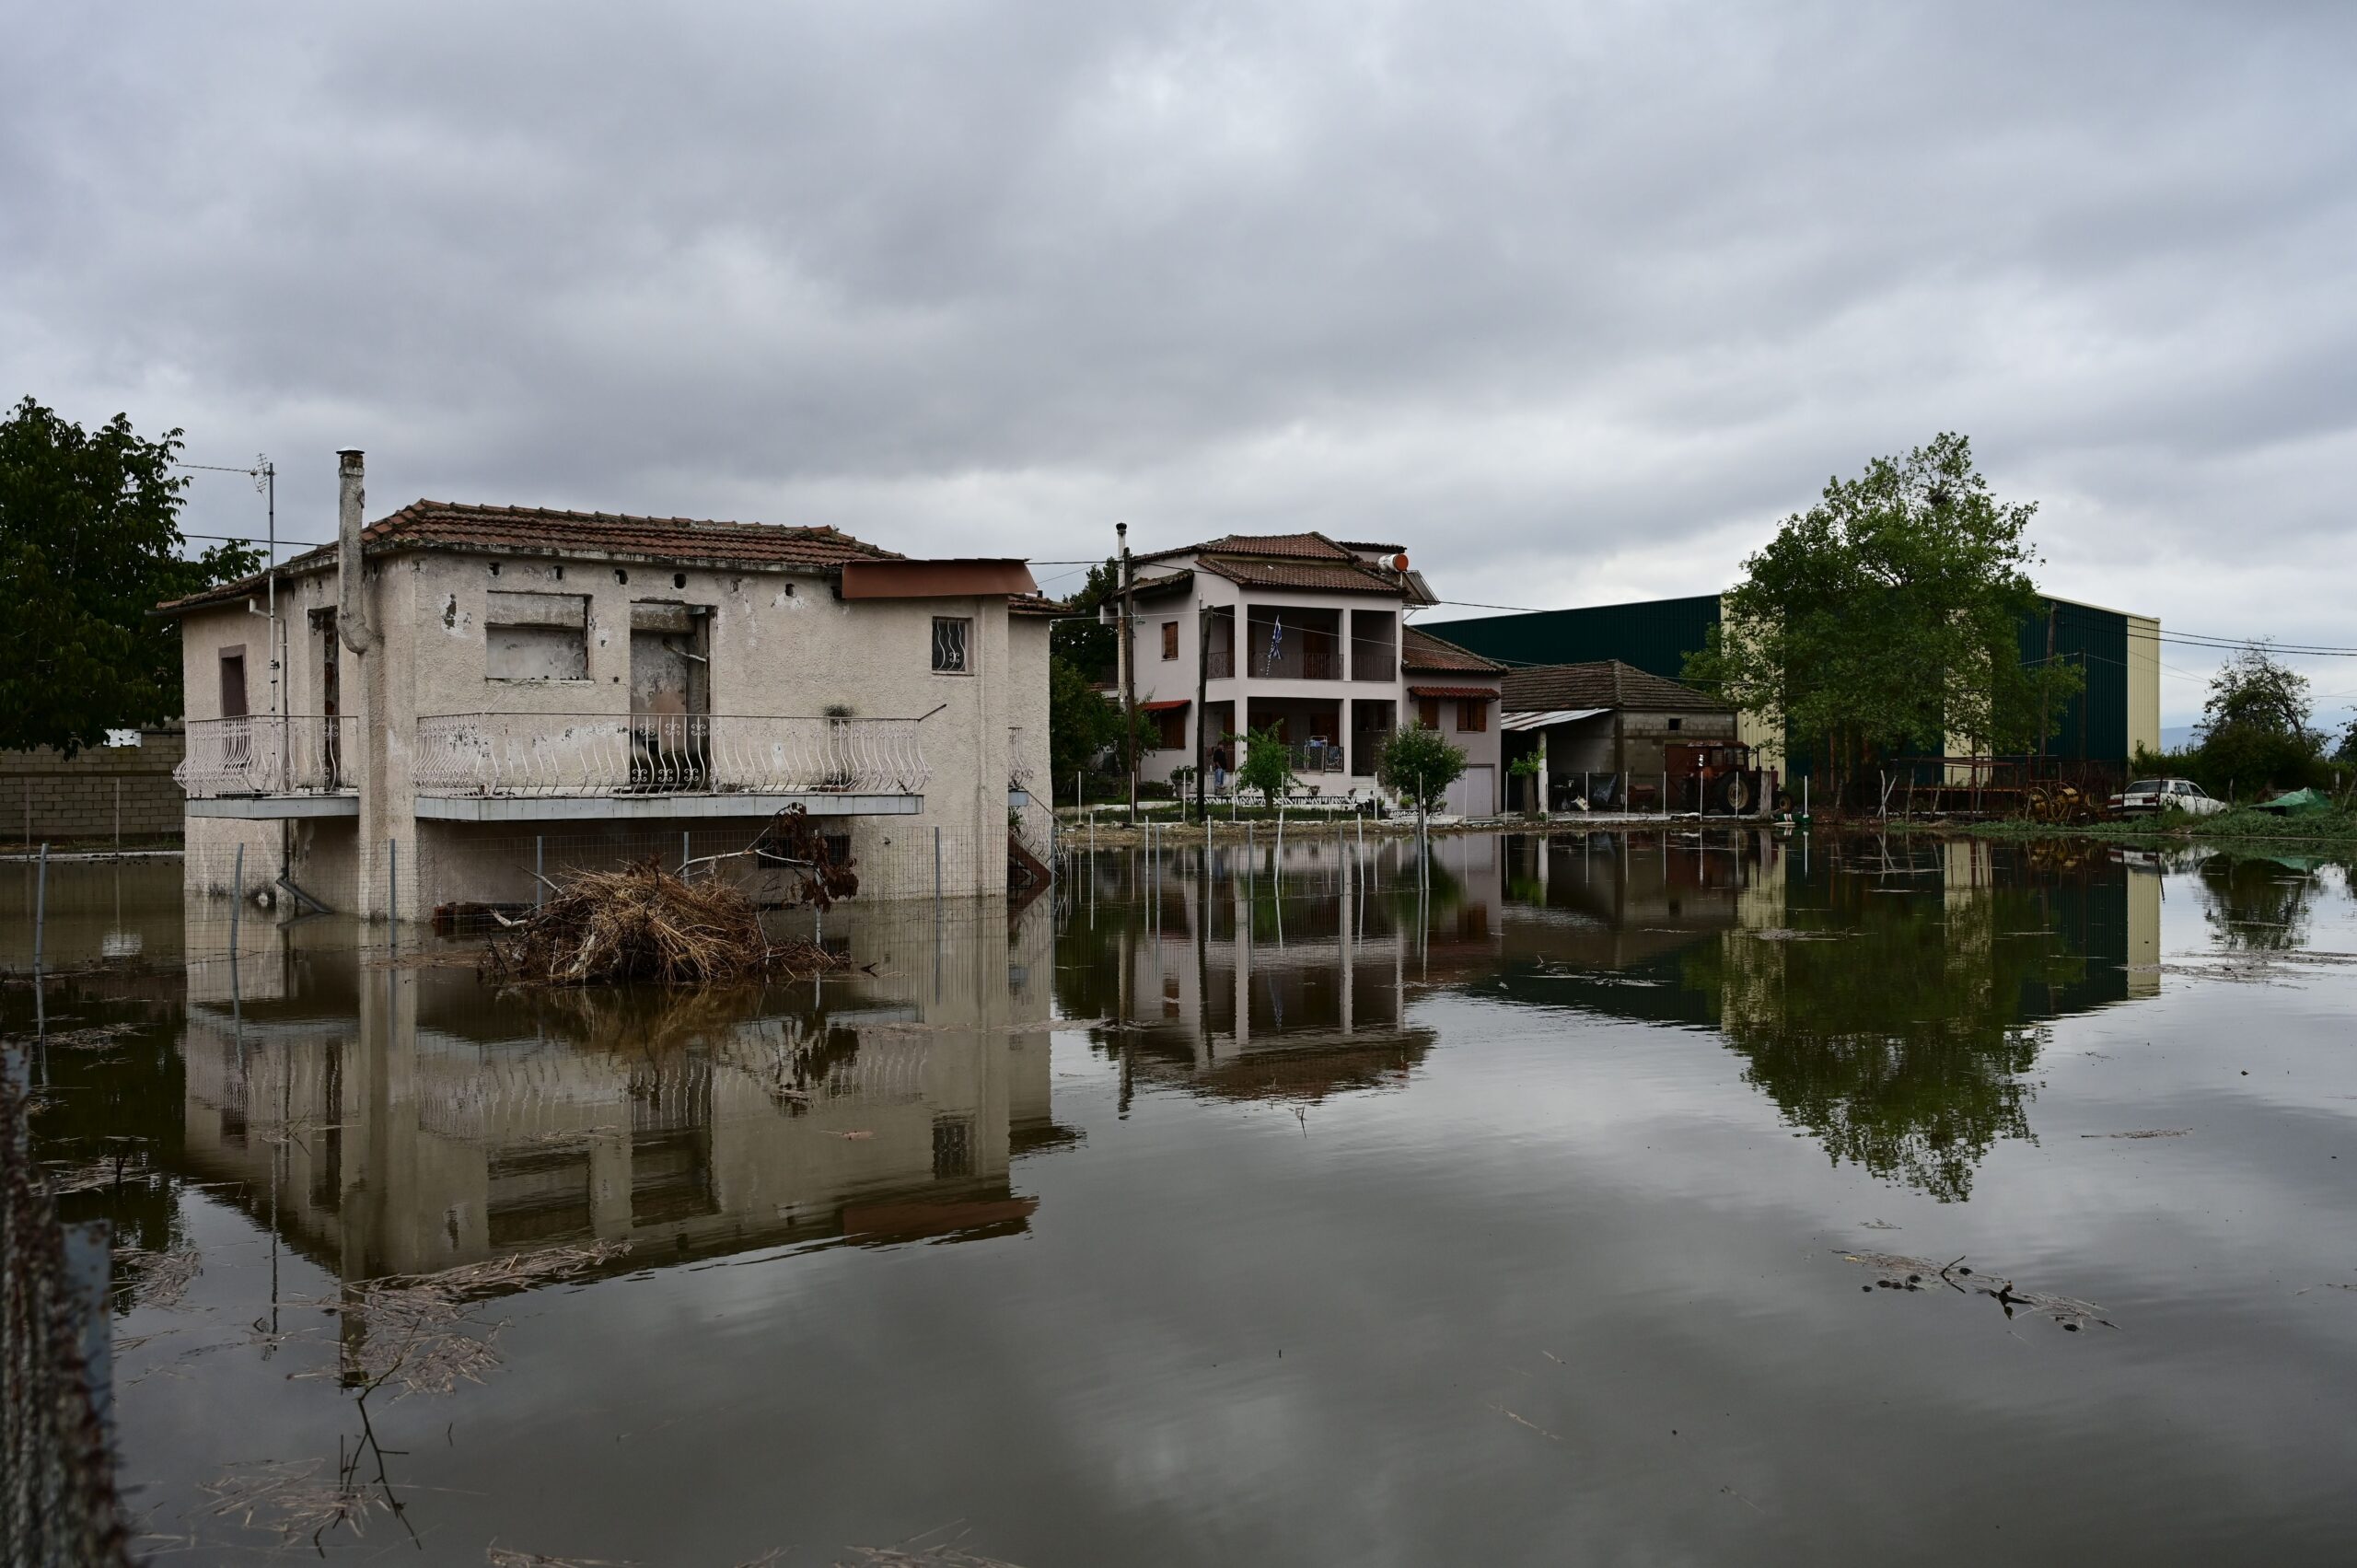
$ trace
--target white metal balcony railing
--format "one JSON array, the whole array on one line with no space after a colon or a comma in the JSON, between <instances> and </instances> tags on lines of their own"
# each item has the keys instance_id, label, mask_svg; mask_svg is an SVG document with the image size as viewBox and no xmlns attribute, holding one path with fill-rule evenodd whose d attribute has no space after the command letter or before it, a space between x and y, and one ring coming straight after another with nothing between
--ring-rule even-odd
<instances>
[{"instance_id":1,"label":"white metal balcony railing","mask_svg":"<svg viewBox=\"0 0 2357 1568\"><path fill-rule=\"evenodd\" d=\"M356 757L354 715L260 715L186 721L184 755L173 776L187 796L196 798L337 794L354 789Z\"/></svg>"},{"instance_id":2,"label":"white metal balcony railing","mask_svg":"<svg viewBox=\"0 0 2357 1568\"><path fill-rule=\"evenodd\" d=\"M416 726L415 784L420 793L497 796L583 796L669 794L918 794L931 776L916 734L919 720L807 717L473 714L422 716Z\"/></svg>"}]
</instances>

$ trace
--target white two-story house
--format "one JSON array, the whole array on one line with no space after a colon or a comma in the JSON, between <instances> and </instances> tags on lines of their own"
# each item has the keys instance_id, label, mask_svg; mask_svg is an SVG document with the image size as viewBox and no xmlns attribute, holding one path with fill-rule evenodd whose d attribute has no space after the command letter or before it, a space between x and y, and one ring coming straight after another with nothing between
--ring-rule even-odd
<instances>
[{"instance_id":1,"label":"white two-story house","mask_svg":"<svg viewBox=\"0 0 2357 1568\"><path fill-rule=\"evenodd\" d=\"M328 907L413 919L442 904L531 900L547 848L680 859L743 847L781 807L802 806L877 873L908 863L896 884L863 873L872 892L993 894L1006 889L1010 810L1047 767L1049 605L1019 559L910 560L831 529L418 501L363 526L360 453L343 454L340 539L261 575L160 607L181 626L188 744L179 777L186 792L189 877L215 891L232 857L250 890L282 877Z\"/></svg>"},{"instance_id":2,"label":"white two-story house","mask_svg":"<svg viewBox=\"0 0 2357 1568\"><path fill-rule=\"evenodd\" d=\"M1163 782L1195 764L1199 726L1213 784L1241 758L1240 737L1272 731L1290 749L1301 785L1322 795L1374 796L1376 756L1387 736L1405 723L1434 727L1467 753L1467 773L1451 791L1447 808L1461 815L1488 815L1500 809L1498 692L1502 667L1406 625L1406 617L1435 598L1398 545L1335 541L1313 533L1235 536L1136 557L1134 662L1137 702L1154 722L1156 745L1142 756L1142 774Z\"/></svg>"}]
</instances>

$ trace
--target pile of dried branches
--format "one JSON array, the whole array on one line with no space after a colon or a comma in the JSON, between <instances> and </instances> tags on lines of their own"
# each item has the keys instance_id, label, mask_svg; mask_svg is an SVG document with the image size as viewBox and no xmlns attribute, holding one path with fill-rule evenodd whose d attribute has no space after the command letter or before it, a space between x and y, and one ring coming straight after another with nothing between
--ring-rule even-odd
<instances>
[{"instance_id":1,"label":"pile of dried branches","mask_svg":"<svg viewBox=\"0 0 2357 1568\"><path fill-rule=\"evenodd\" d=\"M795 940L773 944L762 930L754 904L740 889L715 877L682 878L651 857L618 871L577 871L568 874L541 905L490 942L483 968L501 981L564 985L628 983L693 984L740 982L765 978L804 976L843 965L815 944Z\"/></svg>"}]
</instances>

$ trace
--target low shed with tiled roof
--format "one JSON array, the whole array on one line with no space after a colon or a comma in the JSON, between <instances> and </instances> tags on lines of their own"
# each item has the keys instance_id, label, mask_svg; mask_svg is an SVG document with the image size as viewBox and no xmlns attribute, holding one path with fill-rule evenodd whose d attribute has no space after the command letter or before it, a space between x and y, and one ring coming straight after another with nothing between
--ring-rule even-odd
<instances>
[{"instance_id":1,"label":"low shed with tiled roof","mask_svg":"<svg viewBox=\"0 0 2357 1568\"><path fill-rule=\"evenodd\" d=\"M1733 742L1738 735L1736 710L1708 694L1615 659L1592 662L1516 668L1505 670L1502 683L1504 749L1507 760L1542 749L1551 804L1585 788L1593 796L1595 780L1623 779L1632 787L1663 775L1671 746Z\"/></svg>"}]
</instances>

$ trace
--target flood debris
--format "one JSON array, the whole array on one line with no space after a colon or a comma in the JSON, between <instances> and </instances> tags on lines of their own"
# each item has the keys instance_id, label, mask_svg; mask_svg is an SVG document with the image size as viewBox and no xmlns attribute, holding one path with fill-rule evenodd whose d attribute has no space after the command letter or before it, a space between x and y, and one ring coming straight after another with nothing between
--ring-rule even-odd
<instances>
[{"instance_id":1,"label":"flood debris","mask_svg":"<svg viewBox=\"0 0 2357 1568\"><path fill-rule=\"evenodd\" d=\"M2008 1320L2019 1314L2052 1318L2064 1330L2076 1332L2091 1323L2116 1330L2119 1326L2102 1316L2104 1308L2081 1299L2021 1289L2014 1281L1975 1272L1963 1255L1945 1265L1917 1257L1865 1250L1840 1252L1840 1258L1874 1271L1879 1277L1864 1290L1921 1291L1944 1287L1961 1294L1984 1295L1997 1301Z\"/></svg>"},{"instance_id":2,"label":"flood debris","mask_svg":"<svg viewBox=\"0 0 2357 1568\"><path fill-rule=\"evenodd\" d=\"M331 1530L345 1527L362 1537L371 1513L392 1505L365 1486L354 1485L340 1465L332 1479L326 1476L326 1460L269 1461L232 1466L214 1481L200 1483L200 1489L214 1501L210 1511L216 1518L236 1516L240 1526L272 1530L289 1545L307 1539L317 1548Z\"/></svg>"},{"instance_id":3,"label":"flood debris","mask_svg":"<svg viewBox=\"0 0 2357 1568\"><path fill-rule=\"evenodd\" d=\"M1016 1564L967 1551L962 1544L969 1532L964 1530L946 1539L932 1539L953 1527L942 1527L890 1546L852 1546L846 1549L854 1555L849 1560L838 1560L832 1568L1016 1568Z\"/></svg>"},{"instance_id":4,"label":"flood debris","mask_svg":"<svg viewBox=\"0 0 2357 1568\"><path fill-rule=\"evenodd\" d=\"M291 1303L332 1313L344 1322L340 1365L303 1376L338 1377L367 1393L389 1385L399 1390L397 1396L449 1394L461 1382L480 1383L501 1362L495 1342L505 1322L482 1318L471 1309L481 1299L575 1278L629 1249L624 1242L600 1241L491 1259L429 1274L386 1276L348 1285L341 1295Z\"/></svg>"},{"instance_id":5,"label":"flood debris","mask_svg":"<svg viewBox=\"0 0 2357 1568\"><path fill-rule=\"evenodd\" d=\"M486 1548L485 1560L490 1568L637 1568L631 1561L597 1558L563 1557L504 1548L494 1543Z\"/></svg>"},{"instance_id":6,"label":"flood debris","mask_svg":"<svg viewBox=\"0 0 2357 1568\"><path fill-rule=\"evenodd\" d=\"M2107 1133L2088 1133L2079 1135L2083 1139L2112 1139L2137 1140L2180 1137L2189 1135L2191 1129L2152 1129Z\"/></svg>"},{"instance_id":7,"label":"flood debris","mask_svg":"<svg viewBox=\"0 0 2357 1568\"><path fill-rule=\"evenodd\" d=\"M113 1262L128 1287L131 1300L138 1306L164 1308L177 1307L202 1269L201 1256L193 1247L157 1251L123 1246L113 1250Z\"/></svg>"},{"instance_id":8,"label":"flood debris","mask_svg":"<svg viewBox=\"0 0 2357 1568\"><path fill-rule=\"evenodd\" d=\"M683 878L652 857L616 871L576 871L566 874L543 903L488 942L482 968L488 976L503 981L568 986L645 982L668 985L738 983L767 978L794 979L849 967L850 960L798 938L773 943L762 929L755 904L741 889L711 875Z\"/></svg>"}]
</instances>

